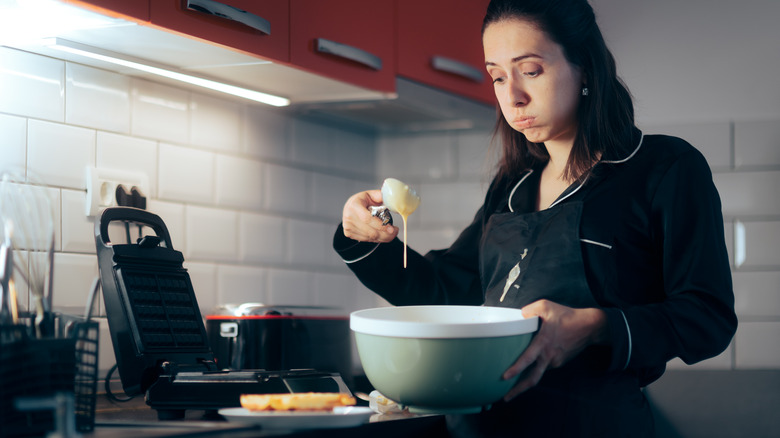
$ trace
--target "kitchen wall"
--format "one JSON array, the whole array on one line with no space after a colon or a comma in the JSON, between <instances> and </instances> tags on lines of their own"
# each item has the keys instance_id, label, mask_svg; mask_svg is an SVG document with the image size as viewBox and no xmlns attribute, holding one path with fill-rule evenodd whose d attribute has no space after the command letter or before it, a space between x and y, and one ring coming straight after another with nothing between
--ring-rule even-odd
<instances>
[{"instance_id":1,"label":"kitchen wall","mask_svg":"<svg viewBox=\"0 0 780 438\"><path fill-rule=\"evenodd\" d=\"M337 307L344 312L383 305L350 274L330 245L345 199L354 192L375 187L376 139L371 135L309 123L270 109L189 91L11 49L0 47L0 168L20 168L49 184L56 209L55 306L66 311L82 312L93 278L97 275L93 223L85 214L85 169L90 166L144 173L149 178L148 209L161 216L170 230L175 249L183 251L201 309L206 314L225 303L260 302L276 305L312 305ZM109 340L104 326L99 367L106 369L114 363Z\"/></svg>"},{"instance_id":2,"label":"kitchen wall","mask_svg":"<svg viewBox=\"0 0 780 438\"><path fill-rule=\"evenodd\" d=\"M349 311L385 304L355 281L329 246L344 200L355 191L378 187L384 177L393 176L413 183L424 199L419 211L410 217L408 241L420 251L447 246L473 217L487 186L491 159L487 151L489 132L451 132L375 136L356 130L319 125L280 111L215 97L0 47L0 168L18 165L46 180L56 201L57 233L55 304L68 309L81 309L97 270L91 222L84 214L85 166L142 171L150 178L149 209L162 216L172 231L174 246L183 251L204 313L221 303L255 301L282 304L330 305ZM731 386L717 384L732 376L780 371L780 196L780 60L780 29L770 21L780 15L780 2L756 0L738 2L594 0L594 7L623 77L636 97L638 123L645 132L678 134L700 148L710 163L722 200L740 327L730 347L720 356L689 367L676 359L670 362L670 373L700 371L673 381L678 389L704 375L711 379L704 400L722 396L732 400ZM760 405L701 403L684 398L664 399L664 378L648 392L668 403L662 412L682 436L735 436L727 426L735 408L747 419L767 418ZM757 387L766 406L777 405L777 378L758 380L740 396ZM110 344L104 329L100 368L111 366ZM699 414L703 421L685 421Z\"/></svg>"}]
</instances>

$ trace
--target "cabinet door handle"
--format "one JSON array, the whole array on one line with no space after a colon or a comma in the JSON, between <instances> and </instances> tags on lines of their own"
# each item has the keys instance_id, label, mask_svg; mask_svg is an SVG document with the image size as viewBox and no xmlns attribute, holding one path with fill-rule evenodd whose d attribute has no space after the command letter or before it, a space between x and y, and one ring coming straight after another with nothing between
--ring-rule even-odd
<instances>
[{"instance_id":1,"label":"cabinet door handle","mask_svg":"<svg viewBox=\"0 0 780 438\"><path fill-rule=\"evenodd\" d=\"M330 54L359 63L374 70L381 70L382 66L382 59L379 57L367 51L348 45L318 37L315 41L315 48L318 52Z\"/></svg>"},{"instance_id":2,"label":"cabinet door handle","mask_svg":"<svg viewBox=\"0 0 780 438\"><path fill-rule=\"evenodd\" d=\"M457 75L475 82L480 83L483 81L483 75L481 71L467 64L448 58L440 56L433 56L431 60L433 68L437 70Z\"/></svg>"},{"instance_id":3,"label":"cabinet door handle","mask_svg":"<svg viewBox=\"0 0 780 438\"><path fill-rule=\"evenodd\" d=\"M267 35L271 35L271 25L269 21L261 17L243 10L212 0L187 0L187 8L196 11L239 22L243 24L259 31Z\"/></svg>"}]
</instances>

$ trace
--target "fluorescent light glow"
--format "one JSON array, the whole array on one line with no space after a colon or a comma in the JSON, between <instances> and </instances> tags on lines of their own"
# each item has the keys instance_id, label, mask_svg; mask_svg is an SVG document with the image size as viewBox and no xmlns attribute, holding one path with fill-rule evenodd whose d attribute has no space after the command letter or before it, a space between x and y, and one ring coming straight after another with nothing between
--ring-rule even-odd
<instances>
[{"instance_id":1,"label":"fluorescent light glow","mask_svg":"<svg viewBox=\"0 0 780 438\"><path fill-rule=\"evenodd\" d=\"M40 40L40 39L79 30L123 26L132 26L136 24L120 19L108 17L52 0L0 0L0 45L19 45Z\"/></svg>"},{"instance_id":2,"label":"fluorescent light glow","mask_svg":"<svg viewBox=\"0 0 780 438\"><path fill-rule=\"evenodd\" d=\"M53 49L105 62L160 76L205 88L236 96L274 106L281 107L290 105L290 100L285 98L211 80L179 72L169 68L155 66L150 63L132 60L124 56L99 49L55 38L47 41L46 45Z\"/></svg>"}]
</instances>

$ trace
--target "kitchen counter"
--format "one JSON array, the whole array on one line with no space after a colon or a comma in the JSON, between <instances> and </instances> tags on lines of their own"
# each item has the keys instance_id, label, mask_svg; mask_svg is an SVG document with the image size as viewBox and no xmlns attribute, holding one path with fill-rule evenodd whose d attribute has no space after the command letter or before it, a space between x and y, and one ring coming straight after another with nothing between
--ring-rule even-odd
<instances>
[{"instance_id":1,"label":"kitchen counter","mask_svg":"<svg viewBox=\"0 0 780 438\"><path fill-rule=\"evenodd\" d=\"M93 432L83 434L82 437L109 438L135 438L141 435L145 437L170 437L191 436L243 438L262 437L294 437L298 438L315 437L357 437L364 438L399 437L410 438L417 437L434 438L447 436L444 417L439 415L389 414L374 414L368 423L357 427L330 429L312 429L296 431L265 430L258 426L225 421L220 415L203 411L187 411L184 419L172 421L158 421L157 412L146 405L142 398L138 397L128 402L120 403L109 400L106 396L101 394L97 402L95 428Z\"/></svg>"}]
</instances>

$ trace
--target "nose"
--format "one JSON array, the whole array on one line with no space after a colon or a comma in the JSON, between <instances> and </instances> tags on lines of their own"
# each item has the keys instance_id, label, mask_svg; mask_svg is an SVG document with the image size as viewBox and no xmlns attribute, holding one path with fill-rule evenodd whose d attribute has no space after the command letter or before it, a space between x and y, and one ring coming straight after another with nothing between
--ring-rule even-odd
<instances>
[{"instance_id":1,"label":"nose","mask_svg":"<svg viewBox=\"0 0 780 438\"><path fill-rule=\"evenodd\" d=\"M527 105L530 99L530 97L522 85L521 81L514 80L510 82L509 87L507 87L507 99L509 104L513 107L521 107Z\"/></svg>"}]
</instances>

